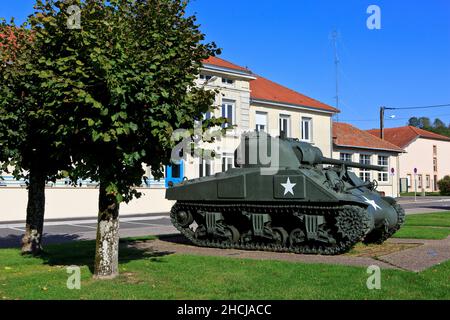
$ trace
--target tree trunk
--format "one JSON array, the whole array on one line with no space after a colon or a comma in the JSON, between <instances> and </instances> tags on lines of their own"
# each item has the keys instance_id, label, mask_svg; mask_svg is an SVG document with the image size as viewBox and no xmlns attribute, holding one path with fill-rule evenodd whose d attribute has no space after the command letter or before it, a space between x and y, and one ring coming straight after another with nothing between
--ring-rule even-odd
<instances>
[{"instance_id":1,"label":"tree trunk","mask_svg":"<svg viewBox=\"0 0 450 320\"><path fill-rule=\"evenodd\" d=\"M119 225L119 204L117 201L115 195L107 194L104 183L100 183L99 204L99 211L97 231L96 250L94 274L94 277L98 279L110 279L114 278L119 274L118 267Z\"/></svg>"},{"instance_id":2,"label":"tree trunk","mask_svg":"<svg viewBox=\"0 0 450 320\"><path fill-rule=\"evenodd\" d=\"M22 254L27 254L38 255L43 251L42 240L45 208L45 191L46 177L44 173L32 168L29 174L28 197L27 209L26 226L26 230L22 240Z\"/></svg>"}]
</instances>

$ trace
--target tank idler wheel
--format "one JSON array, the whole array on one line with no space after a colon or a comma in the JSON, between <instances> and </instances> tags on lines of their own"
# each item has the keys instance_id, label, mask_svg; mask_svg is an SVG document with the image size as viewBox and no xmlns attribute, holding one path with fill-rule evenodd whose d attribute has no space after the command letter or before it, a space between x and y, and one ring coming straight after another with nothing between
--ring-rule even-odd
<instances>
[{"instance_id":1,"label":"tank idler wheel","mask_svg":"<svg viewBox=\"0 0 450 320\"><path fill-rule=\"evenodd\" d=\"M176 220L179 224L180 226L184 228L187 227L193 223L194 219L192 215L189 211L178 211L176 214Z\"/></svg>"},{"instance_id":2,"label":"tank idler wheel","mask_svg":"<svg viewBox=\"0 0 450 320\"><path fill-rule=\"evenodd\" d=\"M273 240L274 239L276 243L280 245L285 246L289 238L289 235L285 229L281 227L274 227L272 229L274 236Z\"/></svg>"},{"instance_id":3,"label":"tank idler wheel","mask_svg":"<svg viewBox=\"0 0 450 320\"><path fill-rule=\"evenodd\" d=\"M303 243L306 239L306 236L303 230L299 228L295 228L297 229L292 230L289 236L290 244L292 246Z\"/></svg>"},{"instance_id":4,"label":"tank idler wheel","mask_svg":"<svg viewBox=\"0 0 450 320\"><path fill-rule=\"evenodd\" d=\"M237 228L231 225L227 225L225 228L225 233L227 237L232 243L236 243L238 242L240 238L240 234Z\"/></svg>"}]
</instances>

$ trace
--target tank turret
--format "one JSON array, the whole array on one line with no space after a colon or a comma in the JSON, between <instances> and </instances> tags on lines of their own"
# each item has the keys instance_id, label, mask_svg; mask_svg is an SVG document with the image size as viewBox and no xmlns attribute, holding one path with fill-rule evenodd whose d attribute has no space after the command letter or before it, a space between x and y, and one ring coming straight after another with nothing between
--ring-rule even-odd
<instances>
[{"instance_id":1,"label":"tank turret","mask_svg":"<svg viewBox=\"0 0 450 320\"><path fill-rule=\"evenodd\" d=\"M172 222L180 232L197 245L224 248L234 248L254 250L269 250L302 253L325 254L337 254L349 250L358 240L368 243L384 241L399 229L404 220L404 211L393 198L381 196L376 190L377 182L364 182L350 168L383 171L384 167L343 161L324 157L320 149L308 143L293 139L274 138L264 133L251 133L243 136L236 152L236 168L207 177L187 181L166 190L166 198L177 201L171 212Z\"/></svg>"}]
</instances>

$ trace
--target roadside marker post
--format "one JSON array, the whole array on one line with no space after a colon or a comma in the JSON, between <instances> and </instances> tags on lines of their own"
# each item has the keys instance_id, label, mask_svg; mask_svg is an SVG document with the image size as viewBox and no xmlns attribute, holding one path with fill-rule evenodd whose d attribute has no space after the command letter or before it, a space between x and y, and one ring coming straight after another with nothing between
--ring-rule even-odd
<instances>
[{"instance_id":1,"label":"roadside marker post","mask_svg":"<svg viewBox=\"0 0 450 320\"><path fill-rule=\"evenodd\" d=\"M394 183L395 169L393 168L391 168L391 172L392 180L391 185L392 183L392 197L395 198L394 193Z\"/></svg>"},{"instance_id":2,"label":"roadside marker post","mask_svg":"<svg viewBox=\"0 0 450 320\"><path fill-rule=\"evenodd\" d=\"M416 203L417 199L417 170L418 172L417 168L414 168L414 177L415 185L414 200Z\"/></svg>"}]
</instances>

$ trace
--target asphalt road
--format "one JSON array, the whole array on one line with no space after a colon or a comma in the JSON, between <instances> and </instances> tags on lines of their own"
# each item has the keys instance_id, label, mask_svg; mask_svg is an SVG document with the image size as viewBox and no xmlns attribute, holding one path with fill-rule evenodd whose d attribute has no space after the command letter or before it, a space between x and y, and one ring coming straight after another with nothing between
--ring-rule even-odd
<instances>
[{"instance_id":1,"label":"asphalt road","mask_svg":"<svg viewBox=\"0 0 450 320\"><path fill-rule=\"evenodd\" d=\"M430 213L435 212L450 211L450 197L417 197L415 202L414 197L403 197L397 200L400 204L405 210L407 214Z\"/></svg>"},{"instance_id":2,"label":"asphalt road","mask_svg":"<svg viewBox=\"0 0 450 320\"><path fill-rule=\"evenodd\" d=\"M74 220L46 221L44 225L44 240L45 244L54 243L59 243L76 240L88 240L96 238L96 231L97 221L94 219L78 219ZM153 214L134 216L129 216L120 218L120 237L128 237L152 235L174 234L178 231L172 226L168 213ZM0 223L0 248L20 246L21 238L24 233L24 222L14 222L12 223Z\"/></svg>"},{"instance_id":3,"label":"asphalt road","mask_svg":"<svg viewBox=\"0 0 450 320\"><path fill-rule=\"evenodd\" d=\"M96 228L97 224L95 219L74 219L72 220L46 221L44 228L44 240L46 244L53 243L58 243L76 240L96 239ZM157 213L144 215L122 217L120 220L120 237L127 237L151 235L156 235L173 234L179 232L172 226L168 213ZM417 197L417 201L414 201L414 197L405 197L398 200L401 205L405 209L407 214L428 213L450 210L450 197ZM14 222L12 223L0 223L0 248L20 246L20 241L24 231L24 222Z\"/></svg>"}]
</instances>

